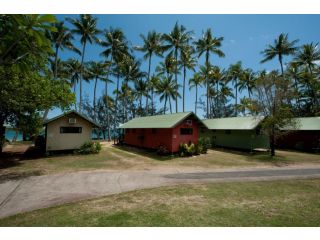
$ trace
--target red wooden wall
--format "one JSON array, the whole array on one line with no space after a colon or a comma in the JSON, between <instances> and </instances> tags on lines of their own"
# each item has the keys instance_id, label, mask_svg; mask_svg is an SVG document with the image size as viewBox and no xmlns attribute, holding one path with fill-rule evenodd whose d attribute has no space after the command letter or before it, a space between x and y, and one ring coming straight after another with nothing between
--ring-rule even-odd
<instances>
[{"instance_id":1,"label":"red wooden wall","mask_svg":"<svg viewBox=\"0 0 320 240\"><path fill-rule=\"evenodd\" d=\"M190 143L188 142L196 143L198 142L199 124L196 120L192 119L192 125L187 125L185 120L174 128L170 129L165 129L161 128L155 129L126 129L125 132L124 141L126 144L144 148L157 149L160 145L164 146L171 152L177 152L179 149L179 144L182 143ZM180 135L180 128L193 128L193 135Z\"/></svg>"}]
</instances>

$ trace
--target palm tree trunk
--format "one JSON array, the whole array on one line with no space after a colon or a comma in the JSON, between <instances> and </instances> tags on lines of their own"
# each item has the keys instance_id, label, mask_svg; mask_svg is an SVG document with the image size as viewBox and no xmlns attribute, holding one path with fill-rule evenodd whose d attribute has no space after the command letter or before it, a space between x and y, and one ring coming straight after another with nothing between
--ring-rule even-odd
<instances>
[{"instance_id":1,"label":"palm tree trunk","mask_svg":"<svg viewBox=\"0 0 320 240\"><path fill-rule=\"evenodd\" d=\"M178 50L176 47L175 52L175 62L176 60L175 65L175 80L177 93L178 91L178 82L177 78L178 64ZM177 97L175 101L176 105L176 113L178 113L178 99ZM170 101L170 98L169 99Z\"/></svg>"},{"instance_id":2,"label":"palm tree trunk","mask_svg":"<svg viewBox=\"0 0 320 240\"><path fill-rule=\"evenodd\" d=\"M207 119L209 119L209 88L208 73L207 71L206 82L206 94L207 96L206 95L207 106L206 104L207 108ZM206 65L208 71L209 65L209 51L207 51L206 54Z\"/></svg>"},{"instance_id":3,"label":"palm tree trunk","mask_svg":"<svg viewBox=\"0 0 320 240\"><path fill-rule=\"evenodd\" d=\"M108 140L110 143L111 139L111 135L110 137L111 133L110 120L109 108L108 101L108 83L110 71L113 60L113 56L111 54L111 63L108 70L106 82L105 86L106 102L107 106L106 110L107 114L107 120L108 136ZM115 131L115 125L114 127L114 133Z\"/></svg>"},{"instance_id":4,"label":"palm tree trunk","mask_svg":"<svg viewBox=\"0 0 320 240\"><path fill-rule=\"evenodd\" d=\"M83 64L85 52L86 42L86 40L83 44L82 54L81 63L81 67L80 82L80 98L79 111L81 114L82 108L82 86L83 70Z\"/></svg>"},{"instance_id":5,"label":"palm tree trunk","mask_svg":"<svg viewBox=\"0 0 320 240\"><path fill-rule=\"evenodd\" d=\"M283 78L284 74L282 59L282 55L279 55L279 60L281 68L281 74Z\"/></svg>"},{"instance_id":6,"label":"palm tree trunk","mask_svg":"<svg viewBox=\"0 0 320 240\"><path fill-rule=\"evenodd\" d=\"M172 115L172 109L171 98L169 96L169 100L170 112Z\"/></svg>"},{"instance_id":7,"label":"palm tree trunk","mask_svg":"<svg viewBox=\"0 0 320 240\"><path fill-rule=\"evenodd\" d=\"M237 77L235 80L235 92L236 90L235 99L235 115L237 118L238 114L238 107L236 106L238 106L237 102L238 98L238 92L237 81Z\"/></svg>"},{"instance_id":8,"label":"palm tree trunk","mask_svg":"<svg viewBox=\"0 0 320 240\"><path fill-rule=\"evenodd\" d=\"M147 88L149 85L150 76L151 66L151 61L152 53L150 53L149 60L148 73L147 84ZM146 115L148 115L148 97L146 97ZM147 96L149 92L147 89Z\"/></svg>"},{"instance_id":9,"label":"palm tree trunk","mask_svg":"<svg viewBox=\"0 0 320 240\"><path fill-rule=\"evenodd\" d=\"M93 104L94 112L94 119L96 122L96 90L98 77L97 75L95 79L94 90Z\"/></svg>"},{"instance_id":10,"label":"palm tree trunk","mask_svg":"<svg viewBox=\"0 0 320 240\"><path fill-rule=\"evenodd\" d=\"M195 108L195 114L197 114L197 107L198 93L198 87L196 84L196 95Z\"/></svg>"},{"instance_id":11,"label":"palm tree trunk","mask_svg":"<svg viewBox=\"0 0 320 240\"><path fill-rule=\"evenodd\" d=\"M166 109L167 97L165 97L164 110L164 114L166 114Z\"/></svg>"},{"instance_id":12,"label":"palm tree trunk","mask_svg":"<svg viewBox=\"0 0 320 240\"><path fill-rule=\"evenodd\" d=\"M184 70L183 85L183 112L185 112L185 86L186 72L186 68L184 65Z\"/></svg>"},{"instance_id":13,"label":"palm tree trunk","mask_svg":"<svg viewBox=\"0 0 320 240\"><path fill-rule=\"evenodd\" d=\"M151 94L151 103L152 107L151 105L152 111L151 115L153 115L154 109L154 90L152 87Z\"/></svg>"}]
</instances>

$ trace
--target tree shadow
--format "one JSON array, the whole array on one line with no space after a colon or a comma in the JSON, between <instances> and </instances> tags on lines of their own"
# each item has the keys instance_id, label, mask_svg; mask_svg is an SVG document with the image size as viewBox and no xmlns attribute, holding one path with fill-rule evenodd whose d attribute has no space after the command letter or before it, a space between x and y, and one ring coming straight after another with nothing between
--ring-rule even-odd
<instances>
[{"instance_id":1,"label":"tree shadow","mask_svg":"<svg viewBox=\"0 0 320 240\"><path fill-rule=\"evenodd\" d=\"M157 161L164 161L171 160L177 158L177 155L166 155L162 156L157 154L156 150L153 149L143 148L134 147L129 145L113 145L113 147L123 151L130 154L131 153L132 153L143 156L144 157L150 158Z\"/></svg>"}]
</instances>

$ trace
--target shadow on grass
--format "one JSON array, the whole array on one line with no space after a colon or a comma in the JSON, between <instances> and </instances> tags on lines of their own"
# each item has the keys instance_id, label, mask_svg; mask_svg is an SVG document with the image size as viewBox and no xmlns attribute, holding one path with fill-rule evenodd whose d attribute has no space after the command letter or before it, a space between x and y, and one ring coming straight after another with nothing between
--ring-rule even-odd
<instances>
[{"instance_id":1,"label":"shadow on grass","mask_svg":"<svg viewBox=\"0 0 320 240\"><path fill-rule=\"evenodd\" d=\"M178 158L178 155L168 155L162 156L157 154L156 151L157 150L143 148L139 148L127 145L113 145L114 148L121 150L127 153L135 154L150 158L154 160L161 161L165 161L174 159Z\"/></svg>"},{"instance_id":2,"label":"shadow on grass","mask_svg":"<svg viewBox=\"0 0 320 240\"><path fill-rule=\"evenodd\" d=\"M2 183L8 181L14 180L18 180L32 176L38 176L43 175L43 172L40 170L33 170L35 171L23 172L19 172L11 173L1 174L0 177L0 183Z\"/></svg>"}]
</instances>

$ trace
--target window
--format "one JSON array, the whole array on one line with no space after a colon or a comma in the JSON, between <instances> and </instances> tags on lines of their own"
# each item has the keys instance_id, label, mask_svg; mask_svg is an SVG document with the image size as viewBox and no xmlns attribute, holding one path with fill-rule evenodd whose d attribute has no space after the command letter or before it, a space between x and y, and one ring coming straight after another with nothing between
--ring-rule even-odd
<instances>
[{"instance_id":1,"label":"window","mask_svg":"<svg viewBox=\"0 0 320 240\"><path fill-rule=\"evenodd\" d=\"M82 127L60 127L60 133L82 133Z\"/></svg>"},{"instance_id":2,"label":"window","mask_svg":"<svg viewBox=\"0 0 320 240\"><path fill-rule=\"evenodd\" d=\"M193 133L193 128L180 128L180 135L192 135Z\"/></svg>"},{"instance_id":3,"label":"window","mask_svg":"<svg viewBox=\"0 0 320 240\"><path fill-rule=\"evenodd\" d=\"M229 134L231 134L231 130L225 130L225 134L231 135Z\"/></svg>"},{"instance_id":4,"label":"window","mask_svg":"<svg viewBox=\"0 0 320 240\"><path fill-rule=\"evenodd\" d=\"M157 129L152 129L152 134L156 134L157 133Z\"/></svg>"}]
</instances>

